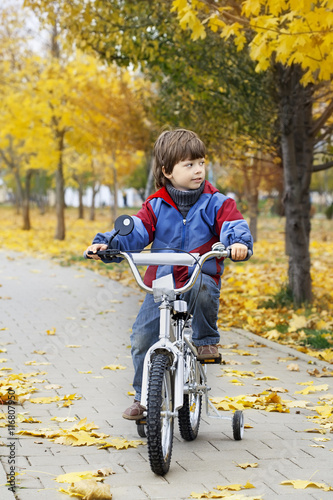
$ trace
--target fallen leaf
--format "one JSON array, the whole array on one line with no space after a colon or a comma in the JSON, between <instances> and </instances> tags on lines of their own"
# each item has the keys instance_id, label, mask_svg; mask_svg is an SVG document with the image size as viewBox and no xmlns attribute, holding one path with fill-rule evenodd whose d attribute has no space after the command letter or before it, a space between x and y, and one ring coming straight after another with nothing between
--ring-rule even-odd
<instances>
[{"instance_id":1,"label":"fallen leaf","mask_svg":"<svg viewBox=\"0 0 333 500\"><path fill-rule=\"evenodd\" d=\"M77 496L85 500L107 500L112 499L112 495L110 489L110 485L104 484L99 483L94 480L82 480L76 483L74 483L66 490L60 488L59 491L67 494L71 496Z\"/></svg>"},{"instance_id":2,"label":"fallen leaf","mask_svg":"<svg viewBox=\"0 0 333 500\"><path fill-rule=\"evenodd\" d=\"M103 481L105 477L115 473L113 471L111 468L106 468L102 469L94 470L91 471L73 472L57 476L54 480L60 483L75 483L82 480L96 478L95 481Z\"/></svg>"},{"instance_id":3,"label":"fallen leaf","mask_svg":"<svg viewBox=\"0 0 333 500\"><path fill-rule=\"evenodd\" d=\"M289 480L279 483L282 485L291 485L296 489L305 489L308 487L312 487L321 489L325 491L329 491L333 490L333 488L323 483L313 482L314 481L300 480Z\"/></svg>"},{"instance_id":4,"label":"fallen leaf","mask_svg":"<svg viewBox=\"0 0 333 500\"><path fill-rule=\"evenodd\" d=\"M292 363L288 365L287 364L287 369L290 371L300 371L299 366L297 363Z\"/></svg>"},{"instance_id":5,"label":"fallen leaf","mask_svg":"<svg viewBox=\"0 0 333 500\"><path fill-rule=\"evenodd\" d=\"M46 362L38 362L34 360L33 361L29 361L25 362L25 365L32 366L46 365L50 365L52 363Z\"/></svg>"},{"instance_id":6,"label":"fallen leaf","mask_svg":"<svg viewBox=\"0 0 333 500\"><path fill-rule=\"evenodd\" d=\"M278 340L280 338L281 334L280 332L275 329L274 328L261 336L269 340Z\"/></svg>"},{"instance_id":7,"label":"fallen leaf","mask_svg":"<svg viewBox=\"0 0 333 500\"><path fill-rule=\"evenodd\" d=\"M258 463L243 463L241 464L236 464L236 466L241 468L244 469L249 468L247 467L254 468L258 467Z\"/></svg>"},{"instance_id":8,"label":"fallen leaf","mask_svg":"<svg viewBox=\"0 0 333 500\"><path fill-rule=\"evenodd\" d=\"M56 329L57 328L51 328L53 329L46 330L47 335L55 335Z\"/></svg>"},{"instance_id":9,"label":"fallen leaf","mask_svg":"<svg viewBox=\"0 0 333 500\"><path fill-rule=\"evenodd\" d=\"M304 389L300 391L295 391L295 394L302 394L304 395L322 391L324 391L328 390L329 387L328 384L322 384L324 385L314 386L309 386Z\"/></svg>"},{"instance_id":10,"label":"fallen leaf","mask_svg":"<svg viewBox=\"0 0 333 500\"><path fill-rule=\"evenodd\" d=\"M77 418L75 417L53 417L52 416L51 421L56 421L61 423L66 422L73 422L77 420Z\"/></svg>"},{"instance_id":11,"label":"fallen leaf","mask_svg":"<svg viewBox=\"0 0 333 500\"><path fill-rule=\"evenodd\" d=\"M244 486L240 484L232 484L224 486L219 486L221 485L216 486L216 489L220 491L226 490L229 491L239 491L245 489L251 489L256 487L251 484L252 483L247 482Z\"/></svg>"},{"instance_id":12,"label":"fallen leaf","mask_svg":"<svg viewBox=\"0 0 333 500\"><path fill-rule=\"evenodd\" d=\"M298 357L294 356L289 356L284 358L278 357L278 360L279 362L294 361L298 359Z\"/></svg>"},{"instance_id":13,"label":"fallen leaf","mask_svg":"<svg viewBox=\"0 0 333 500\"><path fill-rule=\"evenodd\" d=\"M288 332L295 332L298 330L306 327L308 322L307 318L304 316L299 316L295 314L293 314L293 316L289 324Z\"/></svg>"},{"instance_id":14,"label":"fallen leaf","mask_svg":"<svg viewBox=\"0 0 333 500\"><path fill-rule=\"evenodd\" d=\"M126 369L126 367L121 365L109 365L102 367L102 369L117 370L122 370Z\"/></svg>"},{"instance_id":15,"label":"fallen leaf","mask_svg":"<svg viewBox=\"0 0 333 500\"><path fill-rule=\"evenodd\" d=\"M314 376L318 378L325 377L333 377L333 371L329 371L324 367L321 372L316 368L312 370L307 370L307 374L308 373L312 376Z\"/></svg>"},{"instance_id":16,"label":"fallen leaf","mask_svg":"<svg viewBox=\"0 0 333 500\"><path fill-rule=\"evenodd\" d=\"M40 404L48 404L59 401L61 397L57 396L53 396L55 397L42 397L29 399L29 400L31 403Z\"/></svg>"},{"instance_id":17,"label":"fallen leaf","mask_svg":"<svg viewBox=\"0 0 333 500\"><path fill-rule=\"evenodd\" d=\"M119 450L120 449L136 448L137 446L147 444L143 441L139 440L135 440L129 441L125 439L119 438L113 438L112 441L108 441L97 448L101 449L105 449L111 447L113 447Z\"/></svg>"}]
</instances>

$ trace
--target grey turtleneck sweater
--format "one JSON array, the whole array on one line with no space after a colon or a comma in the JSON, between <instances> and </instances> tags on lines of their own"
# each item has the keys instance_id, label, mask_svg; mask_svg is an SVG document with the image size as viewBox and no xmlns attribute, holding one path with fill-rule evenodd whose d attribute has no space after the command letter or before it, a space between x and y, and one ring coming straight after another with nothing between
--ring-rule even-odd
<instances>
[{"instance_id":1,"label":"grey turtleneck sweater","mask_svg":"<svg viewBox=\"0 0 333 500\"><path fill-rule=\"evenodd\" d=\"M187 191L181 191L174 188L172 184L169 183L165 186L170 196L175 203L180 212L185 219L190 209L196 202L199 198L202 193L204 188L205 182L203 182L198 189Z\"/></svg>"}]
</instances>

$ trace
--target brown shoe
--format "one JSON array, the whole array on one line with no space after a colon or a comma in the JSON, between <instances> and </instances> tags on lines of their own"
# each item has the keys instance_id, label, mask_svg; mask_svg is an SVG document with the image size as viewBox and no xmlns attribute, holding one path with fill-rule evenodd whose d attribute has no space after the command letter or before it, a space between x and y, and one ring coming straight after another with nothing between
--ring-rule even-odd
<instances>
[{"instance_id":1,"label":"brown shoe","mask_svg":"<svg viewBox=\"0 0 333 500\"><path fill-rule=\"evenodd\" d=\"M122 414L123 418L131 420L136 420L140 419L144 417L144 413L146 410L140 403L138 400L134 400L134 402L130 407L126 409L124 413Z\"/></svg>"},{"instance_id":2,"label":"brown shoe","mask_svg":"<svg viewBox=\"0 0 333 500\"><path fill-rule=\"evenodd\" d=\"M216 359L220 356L217 345L206 345L202 346L198 346L198 352L197 359L199 360L212 359Z\"/></svg>"}]
</instances>

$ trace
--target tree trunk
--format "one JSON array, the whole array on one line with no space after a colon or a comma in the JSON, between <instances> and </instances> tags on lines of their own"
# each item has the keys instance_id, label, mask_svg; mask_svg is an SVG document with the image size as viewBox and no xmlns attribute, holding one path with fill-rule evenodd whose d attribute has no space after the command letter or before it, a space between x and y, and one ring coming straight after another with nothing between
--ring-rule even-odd
<instances>
[{"instance_id":1,"label":"tree trunk","mask_svg":"<svg viewBox=\"0 0 333 500\"><path fill-rule=\"evenodd\" d=\"M90 209L90 220L93 221L95 220L95 199L98 192L100 188L100 184L98 182L94 182L92 188L92 199Z\"/></svg>"},{"instance_id":2,"label":"tree trunk","mask_svg":"<svg viewBox=\"0 0 333 500\"><path fill-rule=\"evenodd\" d=\"M259 192L259 188L261 176L261 161L256 162L252 157L250 165L244 164L243 172L244 182L244 188L246 200L248 204L249 216L250 220L249 225L250 229L254 242L257 242L257 223L259 210L258 208ZM260 152L257 153L260 155Z\"/></svg>"},{"instance_id":3,"label":"tree trunk","mask_svg":"<svg viewBox=\"0 0 333 500\"><path fill-rule=\"evenodd\" d=\"M113 219L113 223L115 221L117 217L118 207L118 184L117 171L116 167L112 166L113 172L113 188L114 200L112 212Z\"/></svg>"},{"instance_id":4,"label":"tree trunk","mask_svg":"<svg viewBox=\"0 0 333 500\"><path fill-rule=\"evenodd\" d=\"M257 192L248 197L249 209L249 215L250 219L249 226L253 239L254 242L257 242L257 232L258 210L258 192Z\"/></svg>"},{"instance_id":5,"label":"tree trunk","mask_svg":"<svg viewBox=\"0 0 333 500\"><path fill-rule=\"evenodd\" d=\"M64 189L63 161L64 135L65 135L64 131L58 132L58 151L59 155L58 166L56 172L56 208L57 222L55 235L55 239L61 240L65 240L65 212Z\"/></svg>"},{"instance_id":6,"label":"tree trunk","mask_svg":"<svg viewBox=\"0 0 333 500\"><path fill-rule=\"evenodd\" d=\"M82 184L79 180L78 185L79 202L78 213L78 219L84 219L84 215L83 196L83 191Z\"/></svg>"},{"instance_id":7,"label":"tree trunk","mask_svg":"<svg viewBox=\"0 0 333 500\"><path fill-rule=\"evenodd\" d=\"M21 181L19 169L17 167L11 168L14 172L15 181L16 185L16 194L15 198L16 204L16 212L18 215L23 204L23 197L24 197L23 193L23 189Z\"/></svg>"},{"instance_id":8,"label":"tree trunk","mask_svg":"<svg viewBox=\"0 0 333 500\"><path fill-rule=\"evenodd\" d=\"M314 141L311 135L312 123L312 97L313 91L312 86L303 87L300 83L303 71L296 65L289 68L279 65L278 69L280 93L280 115L282 156L284 172L284 201L286 220L286 239L288 244L289 266L289 286L292 292L295 305L299 305L305 302L310 302L312 298L312 291L310 271L310 255L309 251L310 229L310 197L309 192L311 177Z\"/></svg>"},{"instance_id":9,"label":"tree trunk","mask_svg":"<svg viewBox=\"0 0 333 500\"><path fill-rule=\"evenodd\" d=\"M147 199L150 194L152 193L153 189L154 180L153 167L153 159L152 161L151 159L149 172L145 189L144 198L145 199Z\"/></svg>"},{"instance_id":10,"label":"tree trunk","mask_svg":"<svg viewBox=\"0 0 333 500\"><path fill-rule=\"evenodd\" d=\"M30 215L30 191L31 179L33 172L32 170L28 170L26 173L25 186L25 188L23 192L22 209L23 223L22 229L25 230L30 230L31 228Z\"/></svg>"}]
</instances>

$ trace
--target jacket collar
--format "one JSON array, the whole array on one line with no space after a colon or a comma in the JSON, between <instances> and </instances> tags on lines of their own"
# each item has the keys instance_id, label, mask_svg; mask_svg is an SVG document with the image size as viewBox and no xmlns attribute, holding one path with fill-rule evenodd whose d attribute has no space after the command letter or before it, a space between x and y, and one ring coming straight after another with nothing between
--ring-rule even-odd
<instances>
[{"instance_id":1,"label":"jacket collar","mask_svg":"<svg viewBox=\"0 0 333 500\"><path fill-rule=\"evenodd\" d=\"M147 200L148 201L155 198L161 198L166 202L178 210L177 206L176 205L169 194L166 188L162 187L157 191L153 194L148 197ZM218 190L218 189L213 186L210 182L206 180L203 192L203 194L208 193L208 194L212 194L219 191Z\"/></svg>"}]
</instances>

